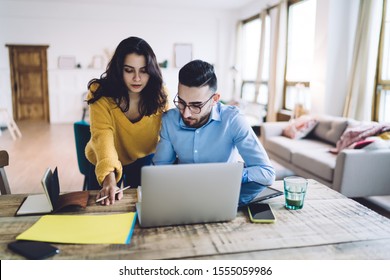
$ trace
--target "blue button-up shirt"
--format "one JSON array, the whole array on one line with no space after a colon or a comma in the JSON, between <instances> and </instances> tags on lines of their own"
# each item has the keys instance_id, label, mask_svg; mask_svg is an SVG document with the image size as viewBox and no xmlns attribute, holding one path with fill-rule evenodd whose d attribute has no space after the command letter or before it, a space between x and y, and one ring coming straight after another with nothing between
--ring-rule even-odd
<instances>
[{"instance_id":1,"label":"blue button-up shirt","mask_svg":"<svg viewBox=\"0 0 390 280\"><path fill-rule=\"evenodd\" d=\"M185 125L177 108L172 109L165 113L162 118L162 125L159 142L157 146L153 161L155 165L171 164L178 159L179 164L186 163L202 163L244 161L244 168L242 182L255 181L264 185L271 185L275 178L275 172L270 162L268 155L250 126L244 117L235 106L229 106L218 103L213 108L208 122L199 128L192 128Z\"/></svg>"}]
</instances>

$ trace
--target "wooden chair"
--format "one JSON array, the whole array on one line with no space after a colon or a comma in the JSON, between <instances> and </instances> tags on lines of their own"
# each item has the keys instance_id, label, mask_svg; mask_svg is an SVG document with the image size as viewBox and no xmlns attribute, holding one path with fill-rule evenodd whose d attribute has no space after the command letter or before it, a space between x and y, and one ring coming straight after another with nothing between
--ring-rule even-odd
<instances>
[{"instance_id":1,"label":"wooden chair","mask_svg":"<svg viewBox=\"0 0 390 280\"><path fill-rule=\"evenodd\" d=\"M7 127L10 133L13 140L15 140L22 137L22 135L17 125L12 117L11 117L6 108L0 108L0 117L3 121Z\"/></svg>"},{"instance_id":2,"label":"wooden chair","mask_svg":"<svg viewBox=\"0 0 390 280\"><path fill-rule=\"evenodd\" d=\"M9 186L7 177L5 171L4 167L9 165L9 156L7 152L8 151L2 150L0 152L0 194L3 195L7 194L11 194L11 192Z\"/></svg>"}]
</instances>

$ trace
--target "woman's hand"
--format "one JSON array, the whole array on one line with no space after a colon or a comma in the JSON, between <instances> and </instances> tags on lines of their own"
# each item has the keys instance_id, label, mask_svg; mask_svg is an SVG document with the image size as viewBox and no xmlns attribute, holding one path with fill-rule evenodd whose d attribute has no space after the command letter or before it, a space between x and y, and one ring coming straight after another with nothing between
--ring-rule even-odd
<instances>
[{"instance_id":1,"label":"woman's hand","mask_svg":"<svg viewBox=\"0 0 390 280\"><path fill-rule=\"evenodd\" d=\"M100 197L108 196L107 198L101 201L102 206L103 205L107 205L114 204L115 202L115 198L116 196L118 200L122 199L123 195L122 191L116 194L114 193L119 189L117 186L114 172L110 172L105 178L102 185L102 188L98 194L96 198L97 199L102 198Z\"/></svg>"}]
</instances>

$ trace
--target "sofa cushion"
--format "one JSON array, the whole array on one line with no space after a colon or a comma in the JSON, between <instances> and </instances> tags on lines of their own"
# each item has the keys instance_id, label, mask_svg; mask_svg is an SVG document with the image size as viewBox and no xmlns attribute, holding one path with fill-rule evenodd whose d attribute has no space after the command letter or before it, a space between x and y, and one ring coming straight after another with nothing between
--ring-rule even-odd
<instances>
[{"instance_id":1,"label":"sofa cushion","mask_svg":"<svg viewBox=\"0 0 390 280\"><path fill-rule=\"evenodd\" d=\"M292 139L282 136L275 136L268 139L264 146L267 152L272 153L285 160L291 163L292 157L292 153L302 150L309 150L313 149L316 150L320 149L325 150L329 150L332 146L323 142L318 141L313 139L302 139L296 140Z\"/></svg>"},{"instance_id":2,"label":"sofa cushion","mask_svg":"<svg viewBox=\"0 0 390 280\"><path fill-rule=\"evenodd\" d=\"M344 118L339 117L335 117L321 118L322 117L318 118L318 123L314 129L312 135L314 137L326 142L336 145L337 141L338 141L348 125L348 120Z\"/></svg>"},{"instance_id":3,"label":"sofa cushion","mask_svg":"<svg viewBox=\"0 0 390 280\"><path fill-rule=\"evenodd\" d=\"M288 137L292 139L301 139L305 137L313 130L316 125L318 121L313 117L308 115L303 115L296 119L292 119L289 124L288 126L283 129L282 135Z\"/></svg>"},{"instance_id":4,"label":"sofa cushion","mask_svg":"<svg viewBox=\"0 0 390 280\"><path fill-rule=\"evenodd\" d=\"M268 139L264 144L264 146L267 152L270 152L280 157L289 162L291 161L291 150L294 146L294 142L296 142L296 139L295 141L286 137L282 136L275 136L273 137Z\"/></svg>"},{"instance_id":5,"label":"sofa cushion","mask_svg":"<svg viewBox=\"0 0 390 280\"><path fill-rule=\"evenodd\" d=\"M327 181L332 182L333 180L334 171L336 164L336 160L337 156L328 152L328 147L323 149L301 150L292 154L292 163L297 166Z\"/></svg>"}]
</instances>

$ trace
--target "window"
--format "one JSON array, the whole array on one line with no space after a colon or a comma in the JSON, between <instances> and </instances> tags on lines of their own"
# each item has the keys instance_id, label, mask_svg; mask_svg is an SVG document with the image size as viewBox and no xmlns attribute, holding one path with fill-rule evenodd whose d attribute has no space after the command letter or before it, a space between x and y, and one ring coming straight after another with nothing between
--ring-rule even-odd
<instances>
[{"instance_id":1,"label":"window","mask_svg":"<svg viewBox=\"0 0 390 280\"><path fill-rule=\"evenodd\" d=\"M253 19L243 23L242 28L242 80L250 80L254 81L256 78L258 60L260 47L261 23L260 19L261 18L257 17Z\"/></svg>"},{"instance_id":2,"label":"window","mask_svg":"<svg viewBox=\"0 0 390 280\"><path fill-rule=\"evenodd\" d=\"M377 89L375 97L375 106L374 110L375 114L375 120L382 122L390 122L390 0L384 0L384 8L382 26L382 30L380 43L379 62L378 72L377 77Z\"/></svg>"},{"instance_id":3,"label":"window","mask_svg":"<svg viewBox=\"0 0 390 280\"><path fill-rule=\"evenodd\" d=\"M270 33L270 28L269 17L268 14L265 18L265 33L263 37L264 39L264 58L262 64L262 79L260 82L256 82L259 63L260 46L262 27L262 22L259 16L256 17L243 23L242 36L242 77L241 96L243 100L258 103L264 105L268 104L268 81L269 75ZM256 85L259 89L256 94Z\"/></svg>"},{"instance_id":4,"label":"window","mask_svg":"<svg viewBox=\"0 0 390 280\"><path fill-rule=\"evenodd\" d=\"M288 14L287 56L285 80L285 85L284 108L292 111L297 104L301 104L305 109L310 110L310 89L309 91L312 69L313 57L314 49L316 4L316 0L306 0L304 1L294 1L289 5Z\"/></svg>"},{"instance_id":5,"label":"window","mask_svg":"<svg viewBox=\"0 0 390 280\"><path fill-rule=\"evenodd\" d=\"M265 109L268 102L268 90L269 68L270 40L270 20L268 15L261 17L257 15L247 20L243 21L241 33L241 76L242 80L240 98L241 96L241 107L245 114L251 116L260 122L266 115ZM261 43L264 47L263 59L261 61L262 68L261 75L261 80L257 82L258 76L259 58L261 54Z\"/></svg>"}]
</instances>

